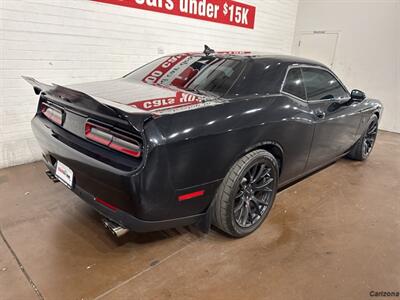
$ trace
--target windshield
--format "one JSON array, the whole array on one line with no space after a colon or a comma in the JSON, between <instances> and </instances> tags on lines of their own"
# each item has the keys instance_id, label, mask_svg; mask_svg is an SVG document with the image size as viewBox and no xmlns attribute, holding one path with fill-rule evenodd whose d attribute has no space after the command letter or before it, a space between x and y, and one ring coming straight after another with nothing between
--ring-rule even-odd
<instances>
[{"instance_id":1,"label":"windshield","mask_svg":"<svg viewBox=\"0 0 400 300\"><path fill-rule=\"evenodd\" d=\"M187 54L163 57L152 62L140 68L125 76L125 78L144 82L148 84L172 87L207 95L222 96L228 92L240 74L243 68L244 63L240 60L210 56L195 56Z\"/></svg>"}]
</instances>

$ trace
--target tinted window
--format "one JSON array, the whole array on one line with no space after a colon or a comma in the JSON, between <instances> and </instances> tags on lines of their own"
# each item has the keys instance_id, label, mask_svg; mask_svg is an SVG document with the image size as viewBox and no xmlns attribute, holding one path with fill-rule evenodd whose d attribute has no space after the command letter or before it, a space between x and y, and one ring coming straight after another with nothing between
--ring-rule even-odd
<instances>
[{"instance_id":1,"label":"tinted window","mask_svg":"<svg viewBox=\"0 0 400 300\"><path fill-rule=\"evenodd\" d=\"M238 76L243 68L243 62L239 60L227 59L218 59L212 64L203 68L188 84L184 86L184 89L191 90L199 90L203 91L210 92L219 96L224 95L231 87L236 80Z\"/></svg>"},{"instance_id":2,"label":"tinted window","mask_svg":"<svg viewBox=\"0 0 400 300\"><path fill-rule=\"evenodd\" d=\"M348 94L345 90L332 74L324 70L319 69L315 68L303 68L303 73L304 83L306 88L308 100L318 100L329 99L336 98L334 99L347 98Z\"/></svg>"},{"instance_id":3,"label":"tinted window","mask_svg":"<svg viewBox=\"0 0 400 300\"><path fill-rule=\"evenodd\" d=\"M148 84L155 85L159 85L173 87L189 91L196 91L207 94L208 93L220 96L224 95L231 87L243 70L243 62L239 60L210 56L207 57L185 54L163 57L152 62L132 72L125 77L132 80L141 81Z\"/></svg>"},{"instance_id":4,"label":"tinted window","mask_svg":"<svg viewBox=\"0 0 400 300\"><path fill-rule=\"evenodd\" d=\"M236 97L256 95L265 95L278 93L280 87L283 69L278 61L271 59L257 59L248 61L245 69L238 80L229 92L229 97Z\"/></svg>"},{"instance_id":5,"label":"tinted window","mask_svg":"<svg viewBox=\"0 0 400 300\"><path fill-rule=\"evenodd\" d=\"M305 91L301 70L300 68L293 68L289 70L283 87L283 91L298 97L302 99L306 99Z\"/></svg>"}]
</instances>

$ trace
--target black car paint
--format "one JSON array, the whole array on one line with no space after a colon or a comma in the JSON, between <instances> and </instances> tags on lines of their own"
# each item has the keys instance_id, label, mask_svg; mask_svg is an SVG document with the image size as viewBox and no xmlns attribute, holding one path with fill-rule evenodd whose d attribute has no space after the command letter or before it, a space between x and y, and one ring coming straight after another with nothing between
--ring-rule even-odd
<instances>
[{"instance_id":1,"label":"black car paint","mask_svg":"<svg viewBox=\"0 0 400 300\"><path fill-rule=\"evenodd\" d=\"M201 103L168 111L153 119L143 112L125 114L120 105L117 110L120 118L96 111L90 112L90 104L85 110L77 109L71 101L64 101L68 94L63 98L57 98L42 87L41 99L47 99L56 103L61 103L70 110L63 129L46 119L38 112L32 121L32 128L42 148L47 166L54 172L54 162L59 159L74 171L75 181L74 191L104 215L122 225L137 231L148 231L193 223L204 218L219 185L234 162L246 153L257 148L268 149L280 162L280 188L343 156L361 136L371 115L375 113L381 115L382 106L379 101L370 99L359 101L325 100L311 103L281 92L281 88L287 69L294 66L326 67L313 61L286 56L273 56L274 61L279 65L279 78L271 89L276 92L267 95L243 96L228 99L203 96ZM78 125L86 118L93 118L125 128L137 128L144 144L145 151L141 160L132 159L81 138L83 127ZM126 78L117 80L71 86L71 90L78 90L86 94L73 95L79 98L87 95L117 101L126 105L130 100L129 95L138 89L149 88L149 84L128 82ZM180 195L204 189L205 195L184 201L177 201ZM95 197L103 199L119 209L114 211L97 203ZM249 55L233 55L245 61L260 59L266 57ZM153 90L168 89L150 86ZM169 94L178 92L169 89Z\"/></svg>"}]
</instances>

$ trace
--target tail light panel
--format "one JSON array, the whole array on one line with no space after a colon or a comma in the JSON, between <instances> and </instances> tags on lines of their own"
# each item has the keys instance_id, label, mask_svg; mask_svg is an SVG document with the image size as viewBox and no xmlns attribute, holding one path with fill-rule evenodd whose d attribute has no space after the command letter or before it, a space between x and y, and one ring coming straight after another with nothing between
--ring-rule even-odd
<instances>
[{"instance_id":1,"label":"tail light panel","mask_svg":"<svg viewBox=\"0 0 400 300\"><path fill-rule=\"evenodd\" d=\"M45 102L42 102L40 108L41 113L48 119L58 125L62 126L64 121L64 111L61 109Z\"/></svg>"},{"instance_id":2,"label":"tail light panel","mask_svg":"<svg viewBox=\"0 0 400 300\"><path fill-rule=\"evenodd\" d=\"M85 134L86 138L92 141L96 142L105 146L109 148L133 157L137 158L141 156L141 146L139 142L128 134L123 133L109 128L105 126L99 125L88 120L85 125Z\"/></svg>"}]
</instances>

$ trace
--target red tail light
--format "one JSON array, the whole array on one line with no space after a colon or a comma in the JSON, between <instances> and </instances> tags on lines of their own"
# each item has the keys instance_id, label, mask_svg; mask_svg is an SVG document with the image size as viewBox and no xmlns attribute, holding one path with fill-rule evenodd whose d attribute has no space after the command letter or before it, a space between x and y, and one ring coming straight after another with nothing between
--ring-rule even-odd
<instances>
[{"instance_id":1,"label":"red tail light","mask_svg":"<svg viewBox=\"0 0 400 300\"><path fill-rule=\"evenodd\" d=\"M62 110L49 105L50 104L44 103L41 104L41 109L40 109L43 115L53 122L61 126L63 123L63 112Z\"/></svg>"},{"instance_id":2,"label":"red tail light","mask_svg":"<svg viewBox=\"0 0 400 300\"><path fill-rule=\"evenodd\" d=\"M96 142L115 150L126 154L135 157L141 157L141 149L140 145L137 141L130 137L102 126L89 122L85 123L85 135L88 139Z\"/></svg>"},{"instance_id":3,"label":"red tail light","mask_svg":"<svg viewBox=\"0 0 400 300\"><path fill-rule=\"evenodd\" d=\"M111 142L113 137L112 134L108 133L110 131L106 128L105 128L95 125L91 123L86 123L85 128L85 134L87 138L94 141L104 145L108 147Z\"/></svg>"}]
</instances>

